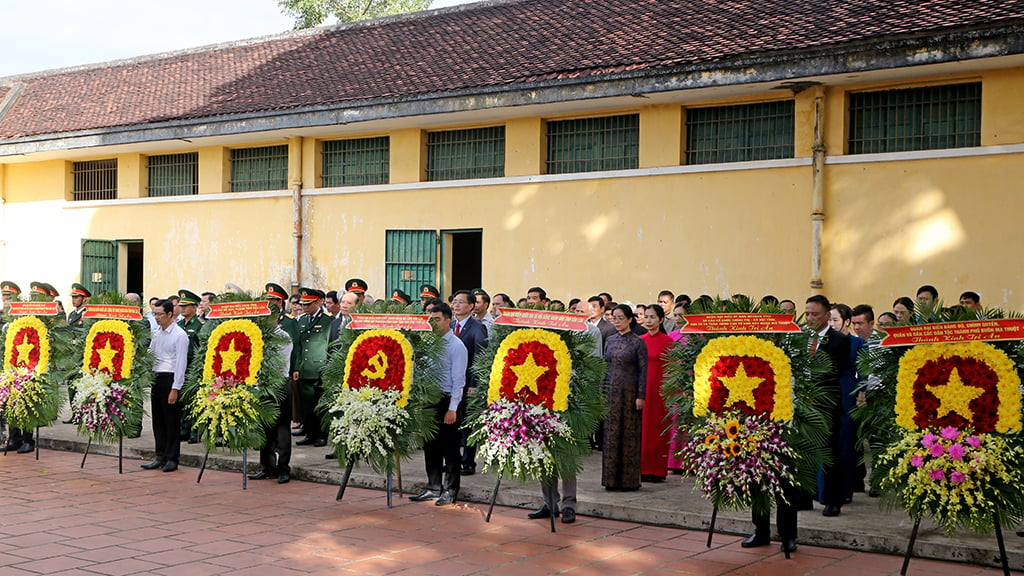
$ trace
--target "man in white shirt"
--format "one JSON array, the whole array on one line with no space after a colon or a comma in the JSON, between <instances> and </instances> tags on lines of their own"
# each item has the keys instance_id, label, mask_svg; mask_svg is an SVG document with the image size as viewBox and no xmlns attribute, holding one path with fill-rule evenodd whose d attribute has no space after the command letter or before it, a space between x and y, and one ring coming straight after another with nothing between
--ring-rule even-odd
<instances>
[{"instance_id":1,"label":"man in white shirt","mask_svg":"<svg viewBox=\"0 0 1024 576\"><path fill-rule=\"evenodd\" d=\"M189 346L189 338L183 329L177 325L174 312L175 306L170 300L160 300L153 307L154 319L158 327L153 331L149 349L154 358L153 370L155 377L151 390L151 407L155 444L155 457L153 461L140 467L147 469L161 468L166 473L177 469L180 452L179 430L181 419L181 405L178 400L186 372Z\"/></svg>"}]
</instances>

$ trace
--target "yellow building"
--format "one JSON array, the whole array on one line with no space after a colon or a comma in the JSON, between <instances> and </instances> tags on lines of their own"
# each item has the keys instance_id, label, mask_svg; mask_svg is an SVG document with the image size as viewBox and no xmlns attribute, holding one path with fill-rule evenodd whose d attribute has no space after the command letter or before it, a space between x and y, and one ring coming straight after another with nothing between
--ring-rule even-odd
<instances>
[{"instance_id":1,"label":"yellow building","mask_svg":"<svg viewBox=\"0 0 1024 576\"><path fill-rule=\"evenodd\" d=\"M816 291L852 305L866 301L881 309L925 283L936 285L948 303L966 289L981 292L983 305L1024 309L1023 272L1011 263L1024 246L1019 224L1024 176L1024 11L980 2L930 3L905 11L885 0L726 4L692 0L537 0L489 2L79 68L0 79L0 276L26 285L31 279L165 296L180 287L219 291L227 281L256 290L267 281L334 289L353 276L368 280L371 295L384 296L397 286L415 294L422 282L438 283L444 293L479 286L520 296L533 284L564 300L606 290L619 298L651 302L662 288L690 294L770 293L799 301Z\"/></svg>"}]
</instances>

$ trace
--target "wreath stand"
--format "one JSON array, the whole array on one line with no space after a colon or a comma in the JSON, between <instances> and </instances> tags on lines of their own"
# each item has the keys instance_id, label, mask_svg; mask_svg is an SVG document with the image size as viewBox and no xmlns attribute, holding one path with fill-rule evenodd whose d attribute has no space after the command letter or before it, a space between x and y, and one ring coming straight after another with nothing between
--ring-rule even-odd
<instances>
[{"instance_id":1,"label":"wreath stand","mask_svg":"<svg viewBox=\"0 0 1024 576\"><path fill-rule=\"evenodd\" d=\"M341 501L343 497L350 479L351 474L354 468L355 460L349 460L344 471L343 475L336 497L336 501ZM387 505L388 509L393 508L394 476L389 474L386 479L386 491ZM397 471L397 476L399 496L402 497L403 493L401 475L401 470L396 457Z\"/></svg>"},{"instance_id":2,"label":"wreath stand","mask_svg":"<svg viewBox=\"0 0 1024 576\"><path fill-rule=\"evenodd\" d=\"M492 515L493 509L495 505L498 492L499 491L502 479L502 473L499 472L495 486L490 500L487 514L484 521L489 523ZM555 518L555 504L545 497L544 502L549 511L550 525L550 529L552 533L556 533ZM557 477L554 481L557 482Z\"/></svg>"},{"instance_id":3,"label":"wreath stand","mask_svg":"<svg viewBox=\"0 0 1024 576\"><path fill-rule=\"evenodd\" d=\"M242 489L247 490L248 469L247 450L243 448L242 453ZM202 477L205 470L210 453L210 451L206 450L197 478L197 484L201 482Z\"/></svg>"},{"instance_id":4,"label":"wreath stand","mask_svg":"<svg viewBox=\"0 0 1024 576\"><path fill-rule=\"evenodd\" d=\"M118 440L118 473L123 475L123 435L119 435ZM83 469L91 448L92 438L90 437L87 443L80 466Z\"/></svg>"},{"instance_id":5,"label":"wreath stand","mask_svg":"<svg viewBox=\"0 0 1024 576\"><path fill-rule=\"evenodd\" d=\"M1004 576L1010 576L1010 571L1001 527L998 521L998 514L994 514L994 521L996 538L1000 555L1000 561ZM921 517L917 517L915 521L910 537L900 572L901 576L906 576L909 563L912 555L913 549L918 533L921 521Z\"/></svg>"}]
</instances>

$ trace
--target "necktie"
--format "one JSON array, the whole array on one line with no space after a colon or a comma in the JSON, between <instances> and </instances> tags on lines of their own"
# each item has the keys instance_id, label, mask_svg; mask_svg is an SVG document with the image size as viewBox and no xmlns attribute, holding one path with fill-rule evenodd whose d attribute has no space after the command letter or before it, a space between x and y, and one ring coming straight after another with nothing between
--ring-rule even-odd
<instances>
[{"instance_id":1,"label":"necktie","mask_svg":"<svg viewBox=\"0 0 1024 576\"><path fill-rule=\"evenodd\" d=\"M461 331L460 329L461 325L457 320L455 324L455 328L454 332L456 336L459 336Z\"/></svg>"},{"instance_id":2,"label":"necktie","mask_svg":"<svg viewBox=\"0 0 1024 576\"><path fill-rule=\"evenodd\" d=\"M809 341L809 351L814 353L817 349L819 344L819 340L820 336L818 332L814 332L811 339Z\"/></svg>"}]
</instances>

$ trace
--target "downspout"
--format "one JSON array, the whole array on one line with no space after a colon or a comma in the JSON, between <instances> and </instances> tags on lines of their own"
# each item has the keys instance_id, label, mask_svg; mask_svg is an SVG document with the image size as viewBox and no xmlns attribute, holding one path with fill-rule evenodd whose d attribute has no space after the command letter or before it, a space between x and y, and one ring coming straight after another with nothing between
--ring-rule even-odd
<instances>
[{"instance_id":1,"label":"downspout","mask_svg":"<svg viewBox=\"0 0 1024 576\"><path fill-rule=\"evenodd\" d=\"M290 288L292 293L297 293L302 280L303 211L302 206L302 137L294 137L289 144L289 169L293 208L293 231L292 235L294 240L293 251L293 275Z\"/></svg>"},{"instance_id":2,"label":"downspout","mask_svg":"<svg viewBox=\"0 0 1024 576\"><path fill-rule=\"evenodd\" d=\"M811 223L812 227L811 264L811 271L810 288L815 291L823 289L824 285L821 272L823 223L825 217L823 207L823 171L826 151L823 134L824 124L824 88L819 86L815 88L816 93L814 101L814 127L812 151L812 200Z\"/></svg>"}]
</instances>

